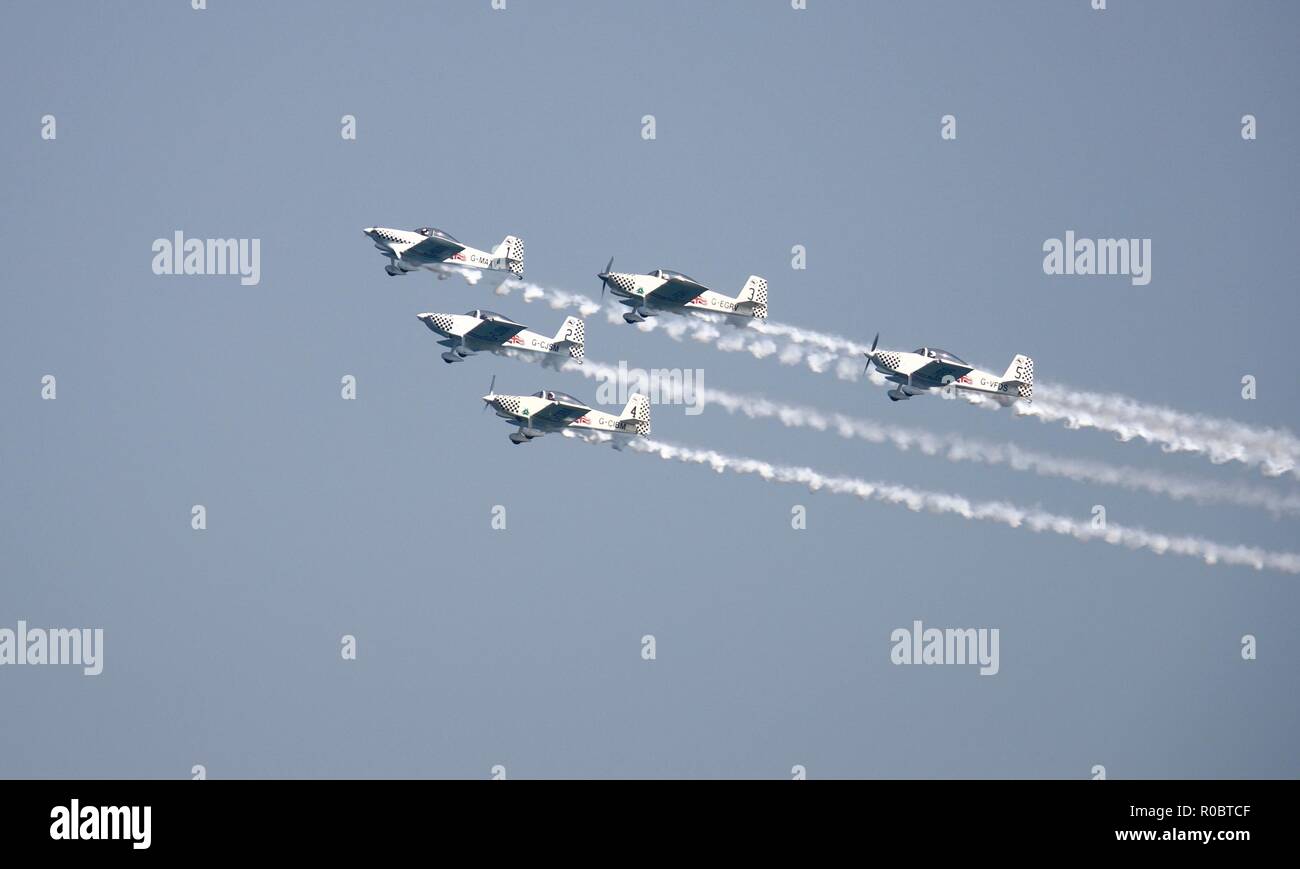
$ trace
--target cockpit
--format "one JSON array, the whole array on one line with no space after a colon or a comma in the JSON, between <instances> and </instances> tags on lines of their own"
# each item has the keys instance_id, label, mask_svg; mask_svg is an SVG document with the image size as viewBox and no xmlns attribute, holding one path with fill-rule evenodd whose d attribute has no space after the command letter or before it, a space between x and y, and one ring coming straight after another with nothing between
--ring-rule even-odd
<instances>
[{"instance_id":1,"label":"cockpit","mask_svg":"<svg viewBox=\"0 0 1300 869\"><path fill-rule=\"evenodd\" d=\"M419 227L416 231L419 234L429 238L435 238L457 244L461 244L452 235L435 227Z\"/></svg>"},{"instance_id":2,"label":"cockpit","mask_svg":"<svg viewBox=\"0 0 1300 869\"><path fill-rule=\"evenodd\" d=\"M915 354L924 356L928 358L959 365L967 365L966 362L950 352L936 348L927 348L923 347L915 350Z\"/></svg>"},{"instance_id":3,"label":"cockpit","mask_svg":"<svg viewBox=\"0 0 1300 869\"><path fill-rule=\"evenodd\" d=\"M680 272L664 269L657 269L650 273L653 276L663 280L677 280L699 285L698 281Z\"/></svg>"},{"instance_id":4,"label":"cockpit","mask_svg":"<svg viewBox=\"0 0 1300 869\"><path fill-rule=\"evenodd\" d=\"M580 406L585 406L584 402L572 396L562 392L547 390L541 390L532 394L535 397L539 397L551 401Z\"/></svg>"},{"instance_id":5,"label":"cockpit","mask_svg":"<svg viewBox=\"0 0 1300 869\"><path fill-rule=\"evenodd\" d=\"M482 320L491 320L507 322L512 322L506 317L499 313L485 309L475 309L470 311L466 312L466 316L470 316Z\"/></svg>"}]
</instances>

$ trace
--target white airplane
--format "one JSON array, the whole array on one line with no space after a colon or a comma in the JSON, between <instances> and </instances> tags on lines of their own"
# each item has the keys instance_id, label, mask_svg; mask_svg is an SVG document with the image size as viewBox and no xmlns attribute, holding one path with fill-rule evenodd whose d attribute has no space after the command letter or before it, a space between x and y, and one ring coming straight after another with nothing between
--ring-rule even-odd
<instances>
[{"instance_id":1,"label":"white airplane","mask_svg":"<svg viewBox=\"0 0 1300 869\"><path fill-rule=\"evenodd\" d=\"M607 288L621 298L620 303L633 309L622 316L630 324L639 322L661 310L696 309L759 319L767 319L768 282L760 276L751 275L737 297L733 298L711 290L692 278L671 270L657 269L648 274L612 272L613 260L612 256L606 268L596 276L602 281L602 297Z\"/></svg>"},{"instance_id":2,"label":"white airplane","mask_svg":"<svg viewBox=\"0 0 1300 869\"><path fill-rule=\"evenodd\" d=\"M580 318L567 316L553 339L536 333L498 313L483 309L475 309L462 315L439 313L423 313L416 315L431 330L446 337L438 343L451 349L440 356L447 363L456 362L476 352L485 350L498 353L504 348L554 356L568 356L580 363L584 360L585 324Z\"/></svg>"},{"instance_id":3,"label":"white airplane","mask_svg":"<svg viewBox=\"0 0 1300 869\"><path fill-rule=\"evenodd\" d=\"M362 231L390 261L384 270L391 277L419 269L428 269L437 273L441 280L455 274L464 274L465 270L490 270L510 273L517 278L523 278L524 242L517 237L509 235L489 253L463 244L444 231L431 227L422 227L413 231L381 227L367 227Z\"/></svg>"},{"instance_id":4,"label":"white airplane","mask_svg":"<svg viewBox=\"0 0 1300 869\"><path fill-rule=\"evenodd\" d=\"M922 347L911 353L876 349L879 337L878 332L866 357L865 373L873 363L886 379L899 385L887 393L892 401L901 401L934 389L942 389L950 385L954 388L989 395L1006 407L1020 399L1029 400L1033 397L1034 361L1028 356L1016 355L1002 377L975 368L949 352L935 348Z\"/></svg>"},{"instance_id":5,"label":"white airplane","mask_svg":"<svg viewBox=\"0 0 1300 869\"><path fill-rule=\"evenodd\" d=\"M487 395L483 396L484 410L491 406L497 415L519 429L508 437L516 445L528 442L547 433L562 431L566 429L597 431L625 437L648 436L650 432L650 405L648 397L634 392L619 416L594 410L574 397L558 391L542 390L527 396L495 394L495 376Z\"/></svg>"}]
</instances>

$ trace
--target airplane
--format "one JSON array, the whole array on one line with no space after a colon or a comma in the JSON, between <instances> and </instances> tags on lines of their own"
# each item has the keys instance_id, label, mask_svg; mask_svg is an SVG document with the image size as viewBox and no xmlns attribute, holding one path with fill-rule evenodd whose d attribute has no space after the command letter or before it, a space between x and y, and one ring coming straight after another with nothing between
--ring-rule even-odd
<instances>
[{"instance_id":1,"label":"airplane","mask_svg":"<svg viewBox=\"0 0 1300 869\"><path fill-rule=\"evenodd\" d=\"M898 384L886 394L894 401L905 400L935 388L941 389L949 385L955 388L991 396L1005 407L1020 399L1032 400L1034 363L1029 356L1016 355L1002 377L975 368L949 352L936 348L922 347L911 353L876 349L879 337L878 332L869 351L864 354L867 358L864 375L873 363L886 379Z\"/></svg>"},{"instance_id":2,"label":"airplane","mask_svg":"<svg viewBox=\"0 0 1300 869\"><path fill-rule=\"evenodd\" d=\"M612 256L605 270L596 276L602 281L602 298L607 289L621 298L620 303L632 309L622 316L628 324L640 323L647 317L655 315L657 309L694 309L718 312L729 315L763 319L767 317L768 282L763 278L755 275L750 276L738 296L734 298L712 291L697 281L679 272L658 268L648 274L612 272L613 262Z\"/></svg>"},{"instance_id":3,"label":"airplane","mask_svg":"<svg viewBox=\"0 0 1300 869\"><path fill-rule=\"evenodd\" d=\"M390 261L384 270L391 277L419 269L428 269L437 273L440 280L455 274L463 274L466 269L508 272L518 279L523 279L524 247L523 240L509 234L489 253L463 244L444 231L431 227L422 227L413 231L381 227L368 227L361 230Z\"/></svg>"},{"instance_id":4,"label":"airplane","mask_svg":"<svg viewBox=\"0 0 1300 869\"><path fill-rule=\"evenodd\" d=\"M579 363L583 363L585 327L583 320L573 316L567 316L553 339L536 333L498 313L483 309L475 309L462 315L439 313L423 313L416 315L430 330L446 337L439 344L451 348L440 357L449 364L465 358L481 350L496 352L506 348L558 356L568 355Z\"/></svg>"},{"instance_id":5,"label":"airplane","mask_svg":"<svg viewBox=\"0 0 1300 869\"><path fill-rule=\"evenodd\" d=\"M515 445L526 443L547 433L563 431L567 429L603 432L626 437L648 436L650 432L650 405L648 397L634 392L619 416L594 410L576 398L558 391L540 390L528 396L495 394L495 380L493 376L488 394L482 396L485 411L490 406L497 415L513 425L518 425L518 431L511 433L508 438Z\"/></svg>"}]
</instances>

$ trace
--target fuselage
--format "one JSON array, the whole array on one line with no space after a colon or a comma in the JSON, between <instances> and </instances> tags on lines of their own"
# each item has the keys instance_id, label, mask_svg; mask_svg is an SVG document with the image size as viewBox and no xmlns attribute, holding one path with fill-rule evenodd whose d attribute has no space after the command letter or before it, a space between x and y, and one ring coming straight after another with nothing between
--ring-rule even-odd
<instances>
[{"instance_id":1,"label":"fuselage","mask_svg":"<svg viewBox=\"0 0 1300 869\"><path fill-rule=\"evenodd\" d=\"M1014 386L1007 384L991 373L978 369L973 369L965 374L949 378L935 379L913 375L911 382L912 386L925 389L940 388L951 384L954 388L996 394L1015 394ZM924 366L930 360L910 353L901 354L884 354L904 357L896 367L881 364L877 360L877 367L887 380L902 384L909 383L908 374Z\"/></svg>"},{"instance_id":2,"label":"fuselage","mask_svg":"<svg viewBox=\"0 0 1300 869\"><path fill-rule=\"evenodd\" d=\"M463 343L473 350L494 350L506 348L543 353L563 353L567 355L562 347L562 342L528 329L524 329L502 342L482 340L466 334L481 322L481 318L465 315L428 313L419 315L419 319L432 331L458 343Z\"/></svg>"},{"instance_id":3,"label":"fuselage","mask_svg":"<svg viewBox=\"0 0 1300 869\"><path fill-rule=\"evenodd\" d=\"M670 281L651 275L609 272L604 274L610 291L616 296L636 301L647 307L663 309L684 308L719 312L726 314L735 314L738 300L697 284L694 296L682 302L661 301L655 298L654 291Z\"/></svg>"},{"instance_id":4,"label":"fuselage","mask_svg":"<svg viewBox=\"0 0 1300 869\"><path fill-rule=\"evenodd\" d=\"M480 269L493 269L494 258L487 252L466 246L461 250L442 257L425 255L414 248L427 238L422 234L412 231L381 227L370 227L362 230L381 252L392 260L395 267L403 271L434 267L444 265Z\"/></svg>"},{"instance_id":5,"label":"fuselage","mask_svg":"<svg viewBox=\"0 0 1300 869\"><path fill-rule=\"evenodd\" d=\"M540 431L558 431L568 428L586 429L629 434L636 433L630 428L633 420L623 419L615 415L594 409L586 409L581 415L564 424L542 423L533 424L533 419L540 412L554 404L555 400L535 395L512 395L490 394L483 398L499 417L525 428L535 428Z\"/></svg>"},{"instance_id":6,"label":"fuselage","mask_svg":"<svg viewBox=\"0 0 1300 869\"><path fill-rule=\"evenodd\" d=\"M955 389L990 395L1007 404L1029 396L1028 392L1032 387L1021 381L1009 378L1016 370L1016 361L1007 375L1000 376L974 367L945 351L925 348L915 353L887 350L874 351L870 354L871 362L886 379L898 385L889 395L897 400L937 389L941 390L950 386ZM1032 370L1022 375L1032 385ZM1017 357L1017 360L1024 359L1032 366L1027 357Z\"/></svg>"}]
</instances>

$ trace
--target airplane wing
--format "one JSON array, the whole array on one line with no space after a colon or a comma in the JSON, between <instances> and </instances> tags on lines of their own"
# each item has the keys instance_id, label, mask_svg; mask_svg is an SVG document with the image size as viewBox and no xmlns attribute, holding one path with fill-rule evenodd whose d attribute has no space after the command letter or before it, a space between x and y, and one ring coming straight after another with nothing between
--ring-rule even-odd
<instances>
[{"instance_id":1,"label":"airplane wing","mask_svg":"<svg viewBox=\"0 0 1300 869\"><path fill-rule=\"evenodd\" d=\"M573 405L561 402L554 402L534 415L530 421L530 425L561 428L590 412L591 408L581 405Z\"/></svg>"},{"instance_id":2,"label":"airplane wing","mask_svg":"<svg viewBox=\"0 0 1300 869\"><path fill-rule=\"evenodd\" d=\"M645 296L655 302L681 305L690 301L703 292L707 291L707 288L693 282L671 278Z\"/></svg>"},{"instance_id":3,"label":"airplane wing","mask_svg":"<svg viewBox=\"0 0 1300 869\"><path fill-rule=\"evenodd\" d=\"M494 344L502 344L526 328L522 324L500 319L483 319L465 334L465 338L471 338Z\"/></svg>"},{"instance_id":4,"label":"airplane wing","mask_svg":"<svg viewBox=\"0 0 1300 869\"><path fill-rule=\"evenodd\" d=\"M427 237L404 252L403 256L414 254L433 260L441 260L465 249L465 245L435 237Z\"/></svg>"},{"instance_id":5,"label":"airplane wing","mask_svg":"<svg viewBox=\"0 0 1300 869\"><path fill-rule=\"evenodd\" d=\"M913 372L912 377L942 383L947 377L951 377L954 382L975 369L971 366L966 366L935 359Z\"/></svg>"}]
</instances>

